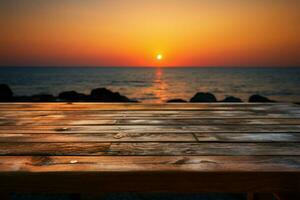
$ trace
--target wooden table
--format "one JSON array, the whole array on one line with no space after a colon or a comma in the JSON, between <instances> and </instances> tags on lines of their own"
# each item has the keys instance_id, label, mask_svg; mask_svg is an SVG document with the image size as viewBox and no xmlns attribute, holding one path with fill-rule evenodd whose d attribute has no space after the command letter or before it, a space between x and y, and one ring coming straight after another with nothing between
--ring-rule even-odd
<instances>
[{"instance_id":1,"label":"wooden table","mask_svg":"<svg viewBox=\"0 0 300 200\"><path fill-rule=\"evenodd\" d=\"M250 104L246 103L188 104L120 104L92 103L1 103L0 109L0 193L17 192L57 193L132 192L202 192L249 193L248 199L259 198L253 194L269 193L286 194L300 191L300 107L292 104Z\"/></svg>"}]
</instances>

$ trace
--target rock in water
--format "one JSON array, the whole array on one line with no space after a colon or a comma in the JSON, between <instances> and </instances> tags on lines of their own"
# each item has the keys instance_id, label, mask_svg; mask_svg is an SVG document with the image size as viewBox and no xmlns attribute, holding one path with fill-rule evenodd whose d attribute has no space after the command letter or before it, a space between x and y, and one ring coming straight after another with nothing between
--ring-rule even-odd
<instances>
[{"instance_id":1,"label":"rock in water","mask_svg":"<svg viewBox=\"0 0 300 200\"><path fill-rule=\"evenodd\" d=\"M166 102L168 103L183 103L188 101L181 99L180 99L171 99Z\"/></svg>"},{"instance_id":2,"label":"rock in water","mask_svg":"<svg viewBox=\"0 0 300 200\"><path fill-rule=\"evenodd\" d=\"M207 93L199 92L195 94L190 100L190 102L216 102L217 100L215 96L211 93Z\"/></svg>"},{"instance_id":3,"label":"rock in water","mask_svg":"<svg viewBox=\"0 0 300 200\"><path fill-rule=\"evenodd\" d=\"M89 98L90 101L103 102L133 102L130 99L125 96L124 96L117 92L113 92L105 88L97 88L92 90L90 95Z\"/></svg>"},{"instance_id":4,"label":"rock in water","mask_svg":"<svg viewBox=\"0 0 300 200\"><path fill-rule=\"evenodd\" d=\"M249 102L274 102L276 101L271 100L266 97L260 95L254 94L256 95L253 95L249 97Z\"/></svg>"},{"instance_id":5,"label":"rock in water","mask_svg":"<svg viewBox=\"0 0 300 200\"><path fill-rule=\"evenodd\" d=\"M229 96L227 97L221 101L219 102L241 102L243 101L239 98L233 96Z\"/></svg>"},{"instance_id":6,"label":"rock in water","mask_svg":"<svg viewBox=\"0 0 300 200\"><path fill-rule=\"evenodd\" d=\"M79 93L75 91L64 91L66 92L61 92L58 96L58 97L60 100L69 101L83 101L87 99L87 95L80 93Z\"/></svg>"},{"instance_id":7,"label":"rock in water","mask_svg":"<svg viewBox=\"0 0 300 200\"><path fill-rule=\"evenodd\" d=\"M13 93L9 86L5 84L0 84L0 101L4 102L7 101L12 101L13 97Z\"/></svg>"}]
</instances>

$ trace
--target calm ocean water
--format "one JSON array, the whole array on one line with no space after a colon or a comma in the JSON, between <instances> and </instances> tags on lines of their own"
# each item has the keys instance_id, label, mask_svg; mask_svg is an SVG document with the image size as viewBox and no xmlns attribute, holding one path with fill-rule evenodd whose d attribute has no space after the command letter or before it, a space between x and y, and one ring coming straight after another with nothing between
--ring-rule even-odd
<instances>
[{"instance_id":1,"label":"calm ocean water","mask_svg":"<svg viewBox=\"0 0 300 200\"><path fill-rule=\"evenodd\" d=\"M5 83L10 85L15 95L28 95L46 93L57 95L61 91L75 90L79 92L89 93L91 89L99 87L106 87L114 91L118 91L123 94L131 98L146 102L160 103L173 98L177 98L190 99L197 91L205 91L214 93L217 97L220 100L229 95L233 95L241 98L246 101L249 96L256 93L267 96L273 99L283 101L300 101L300 68L137 68L121 67L117 68L93 67L15 67L0 67L0 83Z\"/></svg>"}]
</instances>

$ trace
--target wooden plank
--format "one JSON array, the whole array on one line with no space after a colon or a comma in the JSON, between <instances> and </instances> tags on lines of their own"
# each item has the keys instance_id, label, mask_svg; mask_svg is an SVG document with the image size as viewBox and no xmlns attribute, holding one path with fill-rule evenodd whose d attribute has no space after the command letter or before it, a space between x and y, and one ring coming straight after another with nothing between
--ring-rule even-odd
<instances>
[{"instance_id":1,"label":"wooden plank","mask_svg":"<svg viewBox=\"0 0 300 200\"><path fill-rule=\"evenodd\" d=\"M213 124L218 125L234 125L238 124L245 125L247 124L252 125L262 125L260 124L269 125L279 124L284 125L300 125L300 119L273 118L275 119L244 119L246 118L238 119L227 118L211 119L168 119L170 118L158 119L153 118L151 119L124 119L114 120L92 119L87 119L86 120L84 116L80 119L70 119L65 117L61 118L43 118L34 120L32 119L17 119L19 118L11 119L0 119L0 125L26 126L31 125L37 126L50 125L61 125L65 126L76 125L83 126L92 125L90 126L97 125L150 125L209 125Z\"/></svg>"},{"instance_id":2,"label":"wooden plank","mask_svg":"<svg viewBox=\"0 0 300 200\"><path fill-rule=\"evenodd\" d=\"M260 132L285 133L300 132L300 125L201 125L197 126L193 125L181 126L171 126L153 125L149 126L143 125L127 125L129 126L121 125L102 125L98 126L0 126L0 134L19 133L78 133L142 133L191 133L224 132L243 132L247 133L252 132Z\"/></svg>"},{"instance_id":3,"label":"wooden plank","mask_svg":"<svg viewBox=\"0 0 300 200\"><path fill-rule=\"evenodd\" d=\"M195 137L190 133L184 133L180 134L170 133L158 134L160 133L104 133L100 134L0 134L0 142L59 142L117 142L115 141L122 142L173 142L196 142Z\"/></svg>"},{"instance_id":4,"label":"wooden plank","mask_svg":"<svg viewBox=\"0 0 300 200\"><path fill-rule=\"evenodd\" d=\"M300 156L0 156L0 173L7 172L88 172L92 171L97 172L157 172L161 171L176 172L185 171L206 173L207 172L216 172L214 173L224 172L300 172Z\"/></svg>"},{"instance_id":5,"label":"wooden plank","mask_svg":"<svg viewBox=\"0 0 300 200\"><path fill-rule=\"evenodd\" d=\"M299 157L206 157L140 157L102 157L16 157L6 157L0 157L0 191L29 192L33 192L37 193L44 192L61 192L66 193L75 191L84 193L95 192L195 192L275 192L286 192L299 191L299 182L300 178L299 169Z\"/></svg>"},{"instance_id":6,"label":"wooden plank","mask_svg":"<svg viewBox=\"0 0 300 200\"><path fill-rule=\"evenodd\" d=\"M185 103L163 104L150 104L128 103L0 103L0 110L259 110L270 110L268 109L276 110L299 109L297 105L292 104L270 103L269 104L263 103Z\"/></svg>"},{"instance_id":7,"label":"wooden plank","mask_svg":"<svg viewBox=\"0 0 300 200\"><path fill-rule=\"evenodd\" d=\"M259 156L268 155L300 155L300 143L168 143L170 142L162 143L149 142L131 143L79 143L72 143L1 143L0 148L0 155L22 156L37 155L44 155L48 156L55 155L65 156L70 155L104 155L127 156L129 155L136 156L142 155L147 156L161 156L176 155L180 156L189 155L208 155L212 156L217 155L221 155L226 156L233 155L237 156L242 155L255 155Z\"/></svg>"},{"instance_id":8,"label":"wooden plank","mask_svg":"<svg viewBox=\"0 0 300 200\"><path fill-rule=\"evenodd\" d=\"M111 143L109 150L109 155L258 155L300 155L300 143Z\"/></svg>"},{"instance_id":9,"label":"wooden plank","mask_svg":"<svg viewBox=\"0 0 300 200\"><path fill-rule=\"evenodd\" d=\"M96 110L58 111L5 111L1 110L0 113L0 119L13 119L17 120L24 119L71 119L75 120L82 119L83 115L88 120L96 119L101 120L129 119L165 119L166 117L169 119L182 119L189 118L204 119L233 118L295 118L300 118L300 111L294 110L283 110L278 111L274 110L264 111L241 111L237 110L227 111L199 111L195 110L191 111L174 110L172 111L168 110L154 111L115 111Z\"/></svg>"},{"instance_id":10,"label":"wooden plank","mask_svg":"<svg viewBox=\"0 0 300 200\"><path fill-rule=\"evenodd\" d=\"M193 192L255 192L253 193L299 191L300 187L300 116L300 108L289 104L131 104L120 104L78 103L72 104L60 103L30 104L15 103L17 104L0 104L0 191L30 191L63 192L72 191L89 192L93 191L116 192L174 191Z\"/></svg>"},{"instance_id":11,"label":"wooden plank","mask_svg":"<svg viewBox=\"0 0 300 200\"><path fill-rule=\"evenodd\" d=\"M111 144L109 143L1 143L0 146L0 155L105 155L109 149Z\"/></svg>"},{"instance_id":12,"label":"wooden plank","mask_svg":"<svg viewBox=\"0 0 300 200\"><path fill-rule=\"evenodd\" d=\"M21 119L17 118L13 119L0 119L0 126L21 126L34 125L34 126L49 125L75 125L113 125L117 123L117 120L101 120L103 119L97 120L99 119L91 120L86 120L84 116L82 116L81 119L76 120L72 119L49 118L35 119L34 118L30 119Z\"/></svg>"},{"instance_id":13,"label":"wooden plank","mask_svg":"<svg viewBox=\"0 0 300 200\"><path fill-rule=\"evenodd\" d=\"M257 143L262 142L300 142L300 134L296 133L257 133L253 132L255 133L195 133L196 136L198 141L203 142L215 141L220 142L253 142ZM1 138L1 133L0 136Z\"/></svg>"},{"instance_id":14,"label":"wooden plank","mask_svg":"<svg viewBox=\"0 0 300 200\"><path fill-rule=\"evenodd\" d=\"M169 119L159 120L155 119L151 120L147 119L129 119L117 120L115 123L119 125L153 125L205 125L209 125L213 124L220 125L238 125L236 124L245 125L249 124L254 125L262 125L260 124L269 125L273 125L277 124L284 125L300 125L300 119L246 119L245 118L241 119L220 118L218 118L220 119Z\"/></svg>"},{"instance_id":15,"label":"wooden plank","mask_svg":"<svg viewBox=\"0 0 300 200\"><path fill-rule=\"evenodd\" d=\"M195 142L196 140L193 134L189 133L121 133L81 134L66 134L62 133L52 134L21 134L16 133L12 134L0 134L0 142L66 142ZM296 133L196 133L197 141L204 142L254 142L258 143L263 142L300 142L300 134Z\"/></svg>"}]
</instances>

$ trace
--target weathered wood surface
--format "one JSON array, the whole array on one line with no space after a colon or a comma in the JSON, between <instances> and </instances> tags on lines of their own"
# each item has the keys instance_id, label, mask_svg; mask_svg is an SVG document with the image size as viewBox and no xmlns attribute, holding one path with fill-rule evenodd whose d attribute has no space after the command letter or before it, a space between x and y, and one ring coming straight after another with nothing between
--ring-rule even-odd
<instances>
[{"instance_id":1,"label":"weathered wood surface","mask_svg":"<svg viewBox=\"0 0 300 200\"><path fill-rule=\"evenodd\" d=\"M86 156L91 155L110 155L123 156L134 155L138 156L142 155L147 156L168 156L172 155L176 156L195 155L208 155L212 156L217 155L230 155L234 156L251 155L255 155L259 156L266 155L300 155L300 143L199 143L181 143L159 142L143 142L135 143L131 142L121 143L109 143L103 142L99 143L95 142L90 142L78 143L74 142L72 143L1 143L0 151L0 155L18 155L22 156L35 155L43 155L47 156L52 155L61 155L59 156L71 155L75 156L80 155Z\"/></svg>"},{"instance_id":2,"label":"weathered wood surface","mask_svg":"<svg viewBox=\"0 0 300 200\"><path fill-rule=\"evenodd\" d=\"M127 142L194 142L198 141L205 142L253 142L257 143L264 142L264 143L271 142L300 142L300 134L290 133L267 133L269 132L261 133L254 132L250 133L194 133L196 134L188 133L180 133L182 134L174 133L102 133L80 134L75 133L69 134L60 133L52 134L45 134L33 133L35 134L20 133L0 134L0 142L15 142L17 141L21 143L32 142L56 143L59 142Z\"/></svg>"},{"instance_id":3,"label":"weathered wood surface","mask_svg":"<svg viewBox=\"0 0 300 200\"><path fill-rule=\"evenodd\" d=\"M107 133L111 132L116 133L116 132L121 133L138 133L142 132L151 133L187 133L220 132L274 132L272 133L279 132L300 133L300 125L253 125L252 126L246 125L184 125L186 126L178 125L171 126L165 125L126 125L109 125L101 126L103 125L95 126L34 126L30 125L26 126L0 126L0 134L5 133L69 133L67 134L76 133Z\"/></svg>"},{"instance_id":4,"label":"weathered wood surface","mask_svg":"<svg viewBox=\"0 0 300 200\"><path fill-rule=\"evenodd\" d=\"M70 171L87 172L91 171L98 172L116 172L139 171L151 172L170 171L180 172L181 171L206 172L290 172L294 172L299 170L300 160L300 156L0 156L0 170L3 172L63 172Z\"/></svg>"},{"instance_id":5,"label":"weathered wood surface","mask_svg":"<svg viewBox=\"0 0 300 200\"><path fill-rule=\"evenodd\" d=\"M44 117L38 118L37 117L35 122L32 118L22 119L12 119L8 118L4 119L0 119L0 125L4 126L5 125L9 126L18 125L26 126L30 125L41 126L50 125L54 126L55 125L70 126L75 125L82 126L105 125L183 125L212 125L210 124L219 125L239 125L251 124L258 125L262 124L269 125L300 125L300 119L279 118L267 119L262 118L258 119L236 118L238 119L230 118L217 118L205 119L196 117L187 119L183 118L168 119L168 116L161 119L156 119L155 117L143 119L137 117L134 119L121 119L117 119L112 117L111 119L80 119L79 117L75 118L74 116L61 116L63 117L49 118Z\"/></svg>"},{"instance_id":6,"label":"weathered wood surface","mask_svg":"<svg viewBox=\"0 0 300 200\"><path fill-rule=\"evenodd\" d=\"M274 103L266 104L235 103L199 104L153 104L59 103L0 103L0 191L49 192L90 192L94 191L113 192L149 192L158 191L173 192L281 192L295 192L300 191L300 107L292 104L278 104Z\"/></svg>"},{"instance_id":7,"label":"weathered wood surface","mask_svg":"<svg viewBox=\"0 0 300 200\"><path fill-rule=\"evenodd\" d=\"M82 120L83 115L87 120L95 119L102 120L109 119L107 120L128 119L167 119L188 119L209 119L240 118L252 119L265 118L272 118L270 119L279 118L300 118L300 113L294 110L288 111L281 111L271 110L267 112L265 111L257 111L249 110L245 111L233 110L192 110L188 111L182 110L170 110L152 111L148 110L140 111L142 110L132 111L116 111L86 110L75 110L77 111L71 110L58 111L52 110L42 111L34 110L30 110L30 112L21 110L1 110L1 114L0 119L4 119L8 117L15 119L54 119L56 118L61 119Z\"/></svg>"}]
</instances>

